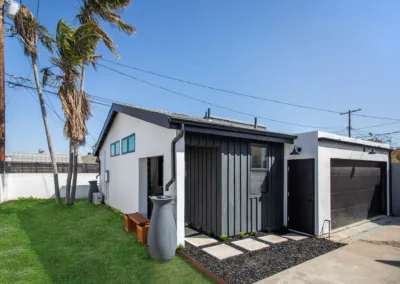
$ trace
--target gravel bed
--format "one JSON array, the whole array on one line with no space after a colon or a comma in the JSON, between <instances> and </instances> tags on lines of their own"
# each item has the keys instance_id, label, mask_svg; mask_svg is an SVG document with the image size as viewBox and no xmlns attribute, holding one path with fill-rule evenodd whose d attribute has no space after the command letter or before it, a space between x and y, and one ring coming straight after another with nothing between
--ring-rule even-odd
<instances>
[{"instance_id":1,"label":"gravel bed","mask_svg":"<svg viewBox=\"0 0 400 284\"><path fill-rule=\"evenodd\" d=\"M270 245L270 247L251 252L229 243L236 240L240 240L239 236L218 243L198 248L186 242L185 248L182 252L224 280L229 283L253 283L296 265L343 246L343 244L333 242L326 239L312 237L298 241L289 240L285 242L277 244L270 244L257 239L257 240ZM214 246L220 244L227 244L245 253L223 260L219 260L202 251L202 248ZM268 235L268 233L258 233L257 236L261 236ZM253 235L245 238L251 238L256 239Z\"/></svg>"}]
</instances>

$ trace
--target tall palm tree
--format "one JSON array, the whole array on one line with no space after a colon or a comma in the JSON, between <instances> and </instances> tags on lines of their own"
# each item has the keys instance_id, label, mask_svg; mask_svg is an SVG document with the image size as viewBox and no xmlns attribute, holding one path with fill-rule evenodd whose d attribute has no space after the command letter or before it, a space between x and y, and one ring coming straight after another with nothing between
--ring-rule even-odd
<instances>
[{"instance_id":1,"label":"tall palm tree","mask_svg":"<svg viewBox=\"0 0 400 284\"><path fill-rule=\"evenodd\" d=\"M25 5L22 6L14 18L14 22L17 34L24 48L25 55L30 57L31 59L34 76L39 99L46 136L51 159L54 181L55 196L57 204L61 203L58 178L58 171L55 159L53 146L47 116L42 90L40 84L39 76L37 68L37 60L38 54L37 41L40 41L44 47L51 51L53 48L52 44L53 40L45 27L41 25Z\"/></svg>"},{"instance_id":2,"label":"tall palm tree","mask_svg":"<svg viewBox=\"0 0 400 284\"><path fill-rule=\"evenodd\" d=\"M78 14L76 18L80 23L82 25L91 23L96 33L99 34L102 40L109 50L118 58L120 58L116 50L116 45L112 39L100 26L100 21L108 22L113 27L129 35L134 35L136 28L124 22L121 17L123 10L131 4L133 0L81 0L81 6ZM99 57L92 54L83 60L81 68L80 85L79 89L78 108L80 108L80 106L84 100L88 101L84 88L86 69L87 64L91 63L95 68L95 62ZM77 164L74 162L73 169L73 177L71 198L73 203L75 196L77 177ZM74 159L77 158L78 152L78 140L71 148L73 151Z\"/></svg>"},{"instance_id":3,"label":"tall palm tree","mask_svg":"<svg viewBox=\"0 0 400 284\"><path fill-rule=\"evenodd\" d=\"M65 117L64 134L70 141L70 156L69 173L67 178L66 195L66 204L72 205L74 201L76 188L71 190L71 178L76 179L76 175L72 177L73 168L77 166L77 149L78 145L84 143L87 130L85 121L90 117L91 109L86 92L81 97L78 85L81 75L79 71L82 65L86 64L89 59L94 60L98 57L93 55L98 45L101 36L96 30L94 24L90 22L75 29L68 25L66 21L60 20L57 26L55 48L56 56L51 58L52 67L56 67L59 71L60 75L56 75L48 68L44 69L43 83L59 85L58 95L61 101L63 111Z\"/></svg>"}]
</instances>

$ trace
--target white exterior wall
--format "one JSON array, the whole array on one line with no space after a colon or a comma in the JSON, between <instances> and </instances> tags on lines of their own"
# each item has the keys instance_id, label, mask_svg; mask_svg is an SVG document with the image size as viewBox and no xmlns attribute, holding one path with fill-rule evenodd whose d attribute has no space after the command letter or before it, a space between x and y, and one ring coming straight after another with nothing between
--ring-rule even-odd
<instances>
[{"instance_id":1,"label":"white exterior wall","mask_svg":"<svg viewBox=\"0 0 400 284\"><path fill-rule=\"evenodd\" d=\"M10 174L1 174L0 191L0 201L5 202L11 200L16 200L19 198L27 198L31 197L43 199L54 198L54 183L53 174L49 173L10 173ZM89 186L89 181L96 180L96 173L78 173L77 187L76 198L87 198ZM67 174L58 174L61 197L65 197L65 190Z\"/></svg>"},{"instance_id":2,"label":"white exterior wall","mask_svg":"<svg viewBox=\"0 0 400 284\"><path fill-rule=\"evenodd\" d=\"M179 131L162 127L121 113L118 113L106 138L99 152L99 157L101 161L101 171L100 186L101 190L105 195L105 202L110 206L120 210L125 213L130 213L139 212L147 217L147 162L145 158L159 156L163 156L163 182L164 186L171 180L171 142L177 135ZM177 230L178 244L184 242L184 136L178 142L176 146L177 152L177 177L175 182L171 186L169 191L163 194L170 195L178 197L173 203L174 214L177 222ZM132 134L135 134L135 152L113 157L110 157L110 144ZM104 183L104 174L107 169L109 172L109 183Z\"/></svg>"},{"instance_id":3,"label":"white exterior wall","mask_svg":"<svg viewBox=\"0 0 400 284\"><path fill-rule=\"evenodd\" d=\"M330 196L331 192L330 183L330 175L331 171L330 164L331 159L340 159L357 160L387 162L387 215L389 211L389 155L387 150L380 149L377 147L389 147L383 144L350 138L323 132L315 131L313 132L303 133L299 134L293 145L285 144L285 152L284 191L284 225L287 225L287 160L304 159L315 159L315 190L314 194L315 206L315 218L314 222L315 226L315 235L328 233L329 227L329 222L324 224L324 220L331 220ZM301 147L302 150L300 155L290 155L294 145ZM339 140L338 142L328 142L318 141L318 138L329 138ZM350 145L339 142L341 141L355 142L365 144L366 152L363 145ZM376 153L375 155L367 154L373 146Z\"/></svg>"}]
</instances>

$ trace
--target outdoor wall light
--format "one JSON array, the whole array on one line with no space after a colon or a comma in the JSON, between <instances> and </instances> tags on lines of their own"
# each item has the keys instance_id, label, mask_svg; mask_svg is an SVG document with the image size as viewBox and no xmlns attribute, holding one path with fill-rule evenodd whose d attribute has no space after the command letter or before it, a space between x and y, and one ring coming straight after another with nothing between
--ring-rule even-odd
<instances>
[{"instance_id":1,"label":"outdoor wall light","mask_svg":"<svg viewBox=\"0 0 400 284\"><path fill-rule=\"evenodd\" d=\"M301 147L298 147L295 145L292 152L291 151L290 155L299 155L301 153L302 149Z\"/></svg>"},{"instance_id":2,"label":"outdoor wall light","mask_svg":"<svg viewBox=\"0 0 400 284\"><path fill-rule=\"evenodd\" d=\"M372 148L371 147L371 151L367 154L372 154L372 155L376 154L375 150Z\"/></svg>"}]
</instances>

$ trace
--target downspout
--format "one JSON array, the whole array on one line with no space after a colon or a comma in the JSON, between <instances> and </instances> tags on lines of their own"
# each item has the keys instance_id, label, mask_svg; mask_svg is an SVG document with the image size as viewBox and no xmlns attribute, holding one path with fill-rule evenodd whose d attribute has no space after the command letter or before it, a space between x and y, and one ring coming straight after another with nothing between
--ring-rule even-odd
<instances>
[{"instance_id":1,"label":"downspout","mask_svg":"<svg viewBox=\"0 0 400 284\"><path fill-rule=\"evenodd\" d=\"M181 129L178 135L172 140L171 145L171 180L167 183L165 187L165 191L169 191L169 187L175 182L176 178L176 144L183 136L185 132L184 128L184 124L182 124Z\"/></svg>"}]
</instances>

